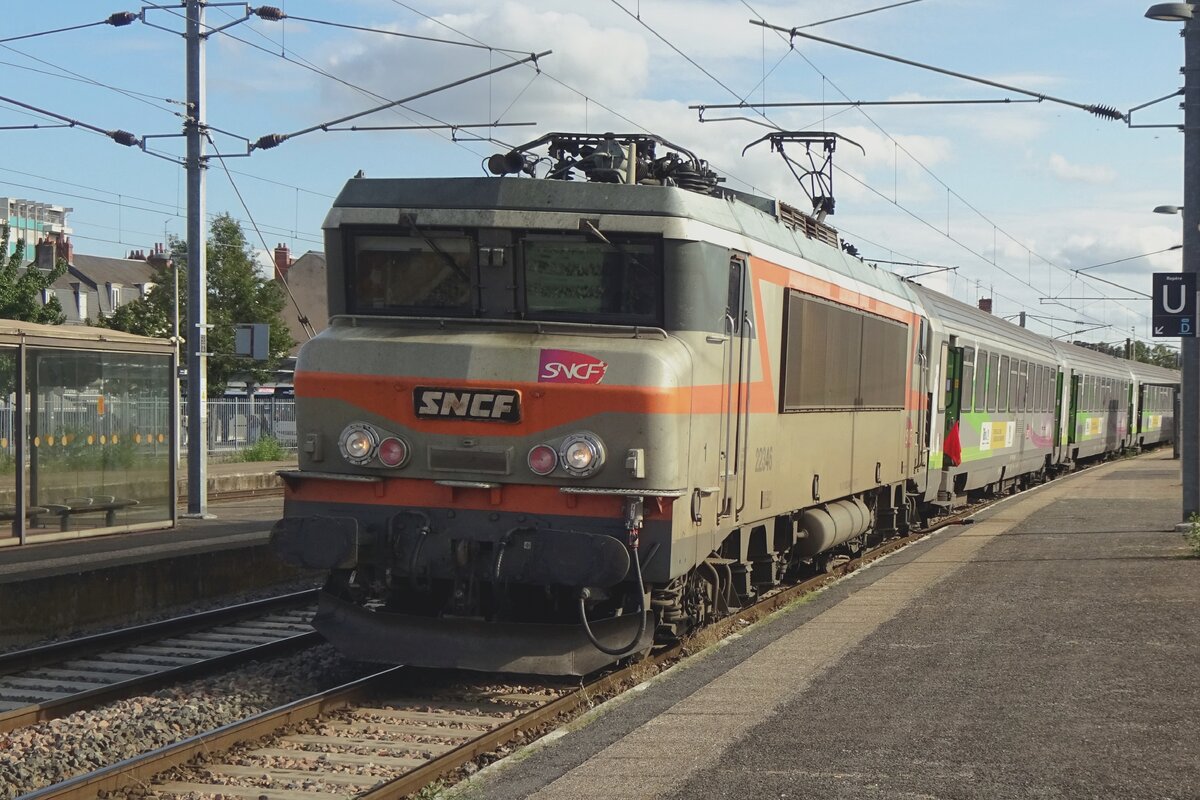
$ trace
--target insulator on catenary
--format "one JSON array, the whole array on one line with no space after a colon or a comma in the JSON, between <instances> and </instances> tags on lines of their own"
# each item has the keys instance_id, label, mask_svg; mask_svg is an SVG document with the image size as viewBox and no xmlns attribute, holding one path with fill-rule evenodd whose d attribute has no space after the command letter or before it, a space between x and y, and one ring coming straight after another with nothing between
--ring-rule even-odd
<instances>
[{"instance_id":1,"label":"insulator on catenary","mask_svg":"<svg viewBox=\"0 0 1200 800\"><path fill-rule=\"evenodd\" d=\"M287 135L281 134L271 134L262 137L254 143L253 148L262 150L269 149L277 146L287 139Z\"/></svg>"},{"instance_id":2,"label":"insulator on catenary","mask_svg":"<svg viewBox=\"0 0 1200 800\"><path fill-rule=\"evenodd\" d=\"M131 24L139 18L139 15L132 12L119 12L113 14L106 20L107 24L117 27L127 26Z\"/></svg>"},{"instance_id":3,"label":"insulator on catenary","mask_svg":"<svg viewBox=\"0 0 1200 800\"><path fill-rule=\"evenodd\" d=\"M129 132L121 130L109 131L108 136L117 143L126 146L137 146L140 142L137 136Z\"/></svg>"},{"instance_id":4,"label":"insulator on catenary","mask_svg":"<svg viewBox=\"0 0 1200 800\"><path fill-rule=\"evenodd\" d=\"M269 6L261 6L252 10L251 13L266 21L282 21L286 16L280 8Z\"/></svg>"},{"instance_id":5,"label":"insulator on catenary","mask_svg":"<svg viewBox=\"0 0 1200 800\"><path fill-rule=\"evenodd\" d=\"M1089 105L1085 109L1096 116L1116 120L1124 120L1124 115L1113 107L1105 105Z\"/></svg>"}]
</instances>

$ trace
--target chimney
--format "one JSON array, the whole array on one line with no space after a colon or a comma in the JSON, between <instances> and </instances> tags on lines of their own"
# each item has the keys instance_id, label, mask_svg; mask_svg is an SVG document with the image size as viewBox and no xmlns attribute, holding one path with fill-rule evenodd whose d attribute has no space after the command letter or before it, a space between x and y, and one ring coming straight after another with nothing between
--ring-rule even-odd
<instances>
[{"instance_id":1,"label":"chimney","mask_svg":"<svg viewBox=\"0 0 1200 800\"><path fill-rule=\"evenodd\" d=\"M68 265L73 265L73 244L70 239L60 232L54 234L57 244L57 253L58 257L64 259Z\"/></svg>"},{"instance_id":2,"label":"chimney","mask_svg":"<svg viewBox=\"0 0 1200 800\"><path fill-rule=\"evenodd\" d=\"M35 246L35 263L38 269L48 272L54 268L56 261L56 251L55 242L50 238L43 238L38 240Z\"/></svg>"},{"instance_id":3,"label":"chimney","mask_svg":"<svg viewBox=\"0 0 1200 800\"><path fill-rule=\"evenodd\" d=\"M990 314L992 313L992 298L980 298L978 302L978 306L980 310L984 311Z\"/></svg>"},{"instance_id":4,"label":"chimney","mask_svg":"<svg viewBox=\"0 0 1200 800\"><path fill-rule=\"evenodd\" d=\"M285 244L279 243L274 251L274 259L276 271L276 276L285 280L288 272L294 261L291 259L289 249Z\"/></svg>"}]
</instances>

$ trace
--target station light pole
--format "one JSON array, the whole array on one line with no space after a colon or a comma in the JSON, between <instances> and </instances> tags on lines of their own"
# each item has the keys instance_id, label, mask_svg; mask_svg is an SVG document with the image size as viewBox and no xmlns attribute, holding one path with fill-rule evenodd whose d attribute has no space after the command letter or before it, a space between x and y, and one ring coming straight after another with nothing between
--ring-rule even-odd
<instances>
[{"instance_id":1,"label":"station light pole","mask_svg":"<svg viewBox=\"0 0 1200 800\"><path fill-rule=\"evenodd\" d=\"M1200 69L1200 20L1195 19L1196 6L1191 3L1159 3L1150 7L1144 15L1151 19L1183 23L1183 37L1185 41L1183 99L1184 133L1183 205L1180 210L1183 218L1182 272L1200 273L1200 148L1200 77L1195 72ZM1182 524L1187 524L1194 514L1200 513L1200 393L1200 344L1194 336L1181 338L1181 368L1182 373L1180 415L1176 431L1180 446L1182 497Z\"/></svg>"},{"instance_id":2,"label":"station light pole","mask_svg":"<svg viewBox=\"0 0 1200 800\"><path fill-rule=\"evenodd\" d=\"M187 338L188 416L188 507L186 517L207 518L207 332L207 279L205 230L205 116L206 110L204 32L205 0L186 0L186 86L188 113L184 126L186 139L188 314L190 334Z\"/></svg>"}]
</instances>

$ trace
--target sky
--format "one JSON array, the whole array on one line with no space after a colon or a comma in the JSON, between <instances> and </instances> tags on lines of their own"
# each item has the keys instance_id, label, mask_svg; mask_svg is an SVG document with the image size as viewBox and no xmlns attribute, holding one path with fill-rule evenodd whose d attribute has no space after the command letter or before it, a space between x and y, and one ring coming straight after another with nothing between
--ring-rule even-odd
<instances>
[{"instance_id":1,"label":"sky","mask_svg":"<svg viewBox=\"0 0 1200 800\"><path fill-rule=\"evenodd\" d=\"M1180 270L1180 217L1151 213L1155 205L1182 204L1182 116L1176 96L1132 113L1135 127L1052 101L846 106L836 102L1031 100L1030 94L1128 111L1181 88L1182 25L1144 19L1149 3L946 0L741 1L651 0L277 0L285 21L243 20L245 4L211 2L205 20L215 31L206 39L207 123L213 129L207 183L207 211L235 216L257 249L286 244L295 255L322 248L321 221L345 181L361 170L369 177L481 176L486 157L553 131L655 133L706 158L732 188L774 196L807 210L810 202L781 160L764 145L741 151L771 129L832 131L858 144L840 143L834 155L836 212L828 219L866 260L905 276L951 266L920 281L969 304L991 296L995 315L1027 314L1027 327L1049 336L1115 343L1131 336L1174 346L1179 340L1150 338L1150 274ZM185 179L180 114L185 84L182 4L110 5L87 0L7 4L0 34L0 95L104 130L122 129L146 138L146 149L125 147L81 127L51 127L57 120L0 100L0 195L67 206L76 253L121 257L185 233ZM507 124L503 127L448 130L312 131L269 150L247 150L262 135L300 131L470 77L548 49L536 66L520 65L345 124L371 126ZM777 32L751 19L1017 88L1010 91ZM125 28L104 24L13 41L8 38L99 22L122 10L143 15ZM809 106L696 111L688 106L740 103L816 103Z\"/></svg>"}]
</instances>

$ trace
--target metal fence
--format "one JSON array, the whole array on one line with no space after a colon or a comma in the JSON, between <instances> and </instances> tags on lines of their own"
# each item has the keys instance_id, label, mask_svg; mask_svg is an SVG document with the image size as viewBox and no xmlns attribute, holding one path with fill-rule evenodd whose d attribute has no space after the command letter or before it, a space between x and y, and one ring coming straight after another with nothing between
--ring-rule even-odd
<instances>
[{"instance_id":1,"label":"metal fence","mask_svg":"<svg viewBox=\"0 0 1200 800\"><path fill-rule=\"evenodd\" d=\"M45 397L39 401L37 415L39 431L64 440L91 437L96 441L116 441L113 434L124 436L152 436L155 443L165 446L170 424L170 409L166 400L110 400L102 405L93 397ZM274 437L286 451L294 452L296 448L295 399L270 396L208 399L208 451L227 454L246 448L264 438ZM0 455L15 456L15 409L12 403L0 398ZM187 449L187 422L185 405L181 403L184 415L181 421L181 448Z\"/></svg>"},{"instance_id":2,"label":"metal fence","mask_svg":"<svg viewBox=\"0 0 1200 800\"><path fill-rule=\"evenodd\" d=\"M296 447L295 398L280 398L269 396L260 398L252 397L224 398L208 400L208 448L210 452L228 452L240 450L255 443L264 438L275 438L286 451L294 451ZM187 416L181 422L182 447L187 448Z\"/></svg>"}]
</instances>

